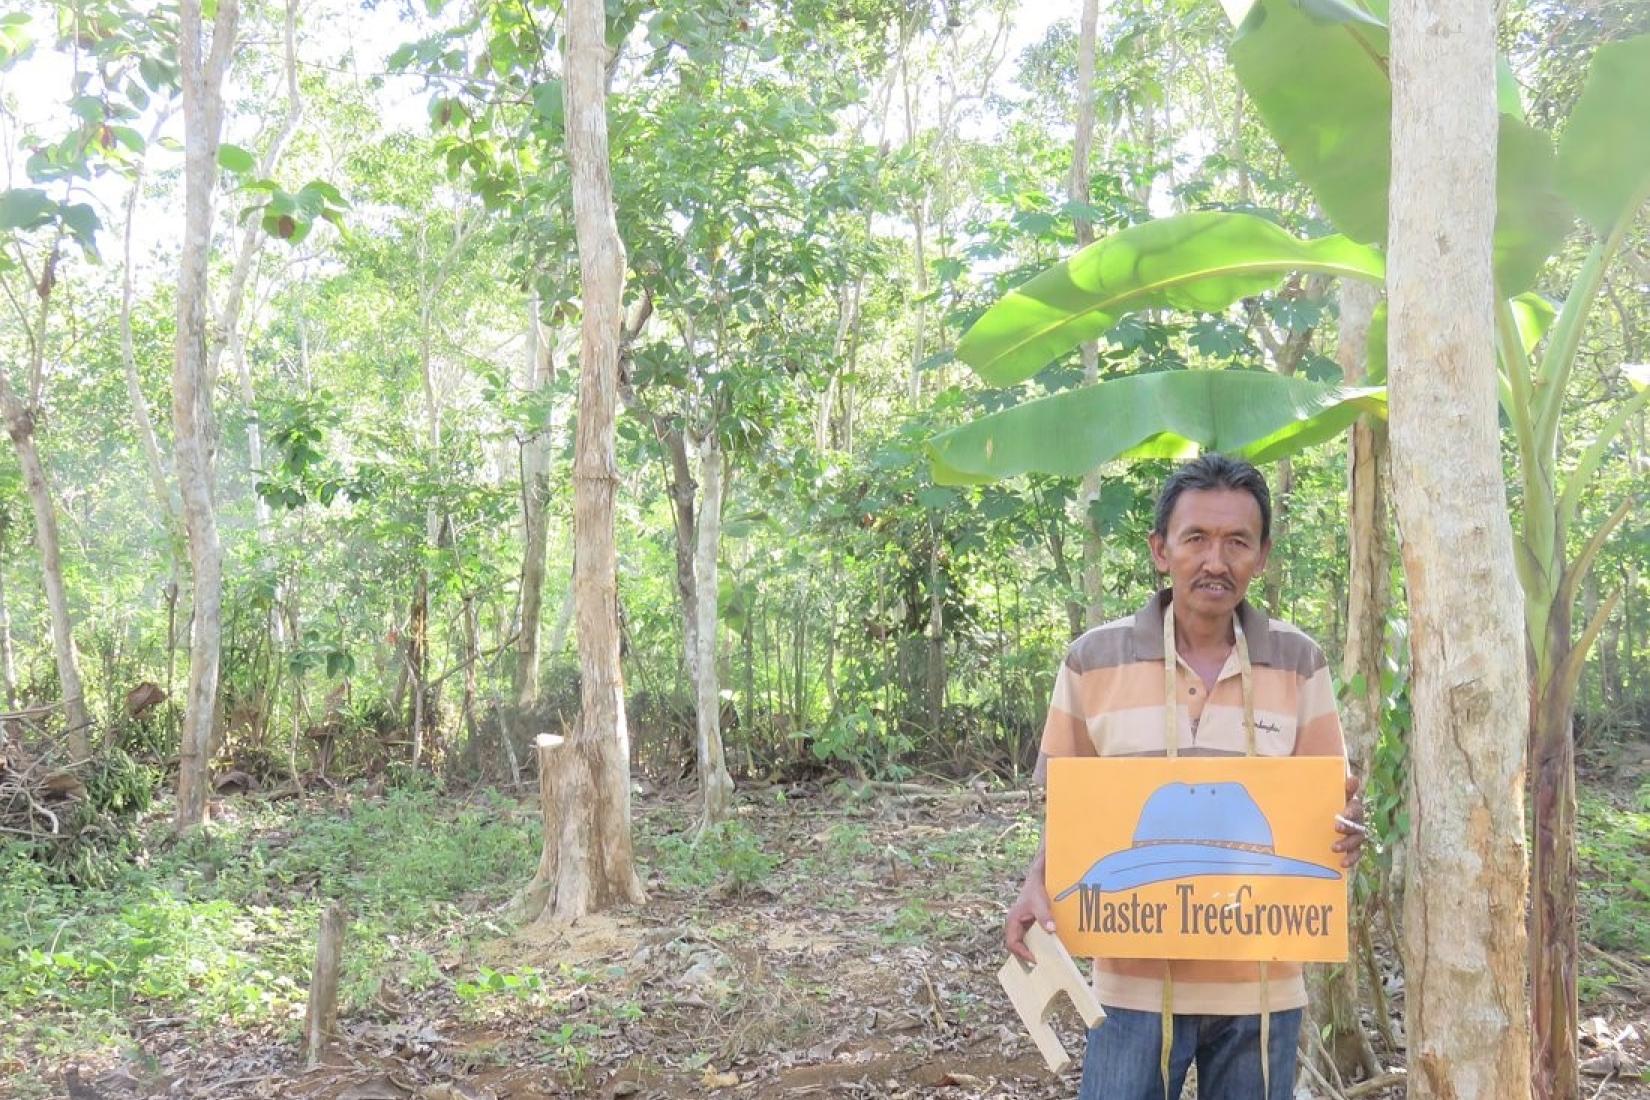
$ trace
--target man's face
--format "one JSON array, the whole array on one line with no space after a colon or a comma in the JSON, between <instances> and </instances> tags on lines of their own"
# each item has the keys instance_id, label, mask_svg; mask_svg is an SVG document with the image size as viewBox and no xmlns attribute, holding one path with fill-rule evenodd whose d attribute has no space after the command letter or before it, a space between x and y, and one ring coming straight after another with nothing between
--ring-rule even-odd
<instances>
[{"instance_id":1,"label":"man's face","mask_svg":"<svg viewBox=\"0 0 1650 1100\"><path fill-rule=\"evenodd\" d=\"M1186 490L1177 499L1167 522L1167 535L1150 534L1149 541L1154 563L1159 571L1169 575L1177 610L1202 618L1228 617L1244 597L1252 578L1264 568L1271 543L1261 540L1262 519L1258 501L1247 491L1230 489Z\"/></svg>"}]
</instances>

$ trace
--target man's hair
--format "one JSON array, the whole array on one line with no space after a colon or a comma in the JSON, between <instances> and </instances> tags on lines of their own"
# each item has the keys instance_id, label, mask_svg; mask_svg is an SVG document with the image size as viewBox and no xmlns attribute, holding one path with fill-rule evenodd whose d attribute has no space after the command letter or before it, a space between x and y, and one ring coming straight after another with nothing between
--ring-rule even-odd
<instances>
[{"instance_id":1,"label":"man's hair","mask_svg":"<svg viewBox=\"0 0 1650 1100\"><path fill-rule=\"evenodd\" d=\"M1167 538L1169 520L1180 495L1187 490L1234 490L1248 492L1255 500L1260 509L1262 542L1270 541L1271 506L1269 489L1263 476L1257 468L1248 462L1211 451L1184 464L1171 473L1160 489L1156 504L1154 534Z\"/></svg>"}]
</instances>

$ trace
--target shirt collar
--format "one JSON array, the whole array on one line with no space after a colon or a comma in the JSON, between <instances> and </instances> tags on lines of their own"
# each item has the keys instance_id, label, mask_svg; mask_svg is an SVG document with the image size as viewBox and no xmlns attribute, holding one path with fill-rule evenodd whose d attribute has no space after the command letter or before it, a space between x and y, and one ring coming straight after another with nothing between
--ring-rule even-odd
<instances>
[{"instance_id":1,"label":"shirt collar","mask_svg":"<svg viewBox=\"0 0 1650 1100\"><path fill-rule=\"evenodd\" d=\"M1154 594L1134 616L1132 632L1133 657L1137 660L1163 660L1165 656L1163 641L1163 610L1172 597L1172 589L1165 589ZM1269 665L1273 663L1273 645L1270 635L1268 615L1245 599L1238 604L1237 612L1247 640L1251 663L1255 665Z\"/></svg>"}]
</instances>

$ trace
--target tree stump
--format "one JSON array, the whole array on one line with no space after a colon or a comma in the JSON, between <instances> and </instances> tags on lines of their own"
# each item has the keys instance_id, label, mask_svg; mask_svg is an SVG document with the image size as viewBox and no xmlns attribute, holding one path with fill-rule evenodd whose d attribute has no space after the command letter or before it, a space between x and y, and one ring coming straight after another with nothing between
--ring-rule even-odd
<instances>
[{"instance_id":1,"label":"tree stump","mask_svg":"<svg viewBox=\"0 0 1650 1100\"><path fill-rule=\"evenodd\" d=\"M511 907L521 919L530 921L538 918L547 910L558 876L561 835L561 816L557 777L562 763L561 752L567 741L561 736L545 733L535 737L535 747L543 823L543 840L539 864L531 880L514 899Z\"/></svg>"}]
</instances>

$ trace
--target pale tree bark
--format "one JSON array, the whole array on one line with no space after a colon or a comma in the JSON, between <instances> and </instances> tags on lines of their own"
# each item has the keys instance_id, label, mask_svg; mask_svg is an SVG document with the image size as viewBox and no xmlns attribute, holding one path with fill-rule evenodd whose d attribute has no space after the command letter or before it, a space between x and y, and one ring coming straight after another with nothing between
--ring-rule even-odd
<instances>
[{"instance_id":1,"label":"pale tree bark","mask_svg":"<svg viewBox=\"0 0 1650 1100\"><path fill-rule=\"evenodd\" d=\"M1392 153L1389 253L1391 439L1395 504L1409 598L1414 728L1410 759L1411 879L1403 903L1410 1097L1527 1100L1531 1089L1524 919L1526 864L1523 780L1529 700L1520 592L1515 576L1497 419L1491 241L1495 212L1495 26L1492 0L1464 0L1446 5L1400 0L1391 9Z\"/></svg>"},{"instance_id":2,"label":"pale tree bark","mask_svg":"<svg viewBox=\"0 0 1650 1100\"><path fill-rule=\"evenodd\" d=\"M3 576L6 551L6 537L9 532L10 517L0 510L0 686L3 686L5 701L8 710L17 707L17 680L14 647L11 632L11 616L4 589Z\"/></svg>"},{"instance_id":3,"label":"pale tree bark","mask_svg":"<svg viewBox=\"0 0 1650 1100\"><path fill-rule=\"evenodd\" d=\"M940 561L940 529L929 519L929 616L927 633L926 692L930 730L937 733L943 726L946 682L947 676L945 654L945 626L943 604L943 589L945 578Z\"/></svg>"},{"instance_id":4,"label":"pale tree bark","mask_svg":"<svg viewBox=\"0 0 1650 1100\"><path fill-rule=\"evenodd\" d=\"M723 491L723 453L712 430L699 445L702 489L694 548L694 573L697 619L694 637L697 652L694 667L696 694L696 759L701 797L702 824L706 826L726 818L732 810L734 785L726 765L720 725L720 699L716 649L718 633L717 566Z\"/></svg>"},{"instance_id":5,"label":"pale tree bark","mask_svg":"<svg viewBox=\"0 0 1650 1100\"><path fill-rule=\"evenodd\" d=\"M582 296L580 394L574 458L575 612L581 676L581 712L571 742L554 754L540 752L540 768L554 769L544 804L578 808L547 821L540 870L545 882L538 911L542 919L569 923L595 909L646 900L634 867L630 825L629 750L619 649L617 559L614 531L614 498L618 480L615 429L625 256L617 230L608 155L605 83L604 5L601 0L573 0L567 9L566 140L572 183Z\"/></svg>"},{"instance_id":6,"label":"pale tree bark","mask_svg":"<svg viewBox=\"0 0 1650 1100\"><path fill-rule=\"evenodd\" d=\"M1340 680L1348 688L1342 712L1349 762L1355 773L1365 776L1378 738L1385 614L1390 600L1390 559L1387 534L1389 520L1385 486L1387 462L1387 427L1383 420L1365 415L1349 431L1349 582L1346 637ZM1367 1079L1381 1073L1381 1067L1360 1020L1356 958L1342 965L1318 969L1313 978L1311 1009L1335 1078L1345 1080L1359 1069ZM1380 291L1369 283L1347 280L1340 284L1340 314L1337 359L1348 385L1361 385L1366 377L1370 326ZM1359 911L1350 922L1359 937L1367 935L1368 922Z\"/></svg>"},{"instance_id":7,"label":"pale tree bark","mask_svg":"<svg viewBox=\"0 0 1650 1100\"><path fill-rule=\"evenodd\" d=\"M536 425L521 450L524 540L521 576L521 607L515 687L516 706L525 710L537 703L539 688L540 630L548 546L548 520L549 472L553 422L547 407L544 422ZM544 394L555 379L554 356L541 322L537 290L530 292L528 307L526 386L528 393Z\"/></svg>"},{"instance_id":8,"label":"pale tree bark","mask_svg":"<svg viewBox=\"0 0 1650 1100\"><path fill-rule=\"evenodd\" d=\"M1076 129L1069 193L1072 202L1087 205L1091 200L1089 161L1091 157L1095 125L1094 78L1098 12L1098 0L1084 0L1081 16L1078 61L1078 91ZM1085 607L1085 623L1092 628L1104 621L1103 592L1103 544L1100 530L1094 516L1094 507L1101 494L1101 472L1098 467L1084 473L1078 498L1083 528L1081 580ZM1086 341L1079 347L1085 384L1098 383L1099 341ZM1074 218L1076 245L1081 248L1093 243L1095 236L1092 221L1081 213Z\"/></svg>"},{"instance_id":9,"label":"pale tree bark","mask_svg":"<svg viewBox=\"0 0 1650 1100\"><path fill-rule=\"evenodd\" d=\"M671 501L675 540L675 579L683 628L683 661L690 683L697 684L698 638L699 619L694 560L697 524L695 502L698 485L693 476L686 435L680 426L663 417L644 414L651 418L655 433L670 462L671 478L667 491Z\"/></svg>"},{"instance_id":10,"label":"pale tree bark","mask_svg":"<svg viewBox=\"0 0 1650 1100\"><path fill-rule=\"evenodd\" d=\"M1388 433L1386 421L1365 415L1349 431L1349 549L1347 632L1341 673L1344 684L1361 685L1363 690L1350 692L1342 709L1349 754L1355 768L1366 769L1379 735L1385 619L1390 602L1389 504L1387 499ZM1370 329L1380 290L1370 284L1348 280L1341 283L1338 360L1347 385L1363 385L1366 379Z\"/></svg>"},{"instance_id":11,"label":"pale tree bark","mask_svg":"<svg viewBox=\"0 0 1650 1100\"><path fill-rule=\"evenodd\" d=\"M90 718L86 709L73 634L73 622L63 577L57 520L46 473L34 437L34 411L23 407L4 380L0 380L0 405L4 410L7 429L15 446L35 524L35 540L42 567L42 575L65 716L68 745L75 760L87 760L91 753L89 735Z\"/></svg>"},{"instance_id":12,"label":"pale tree bark","mask_svg":"<svg viewBox=\"0 0 1650 1100\"><path fill-rule=\"evenodd\" d=\"M15 391L5 370L0 370L0 418L15 446L34 520L36 547L40 562L66 727L65 734L70 752L77 761L90 758L89 715L86 709L73 636L73 622L63 577L57 519L47 474L34 436L41 409L51 298L62 235L61 230L46 253L44 265L38 275L25 267L28 282L39 298L33 321L17 306L30 348L25 392Z\"/></svg>"},{"instance_id":13,"label":"pale tree bark","mask_svg":"<svg viewBox=\"0 0 1650 1100\"><path fill-rule=\"evenodd\" d=\"M211 246L212 196L222 118L222 85L234 45L239 0L219 0L209 47L203 41L201 0L182 0L179 49L185 130L185 219L177 294L176 351L173 376L173 408L175 460L192 573L193 637L190 649L190 669L181 734L176 825L181 830L205 824L221 645L222 555L215 516L213 460L216 438L212 399L213 373L207 322L207 269Z\"/></svg>"}]
</instances>

